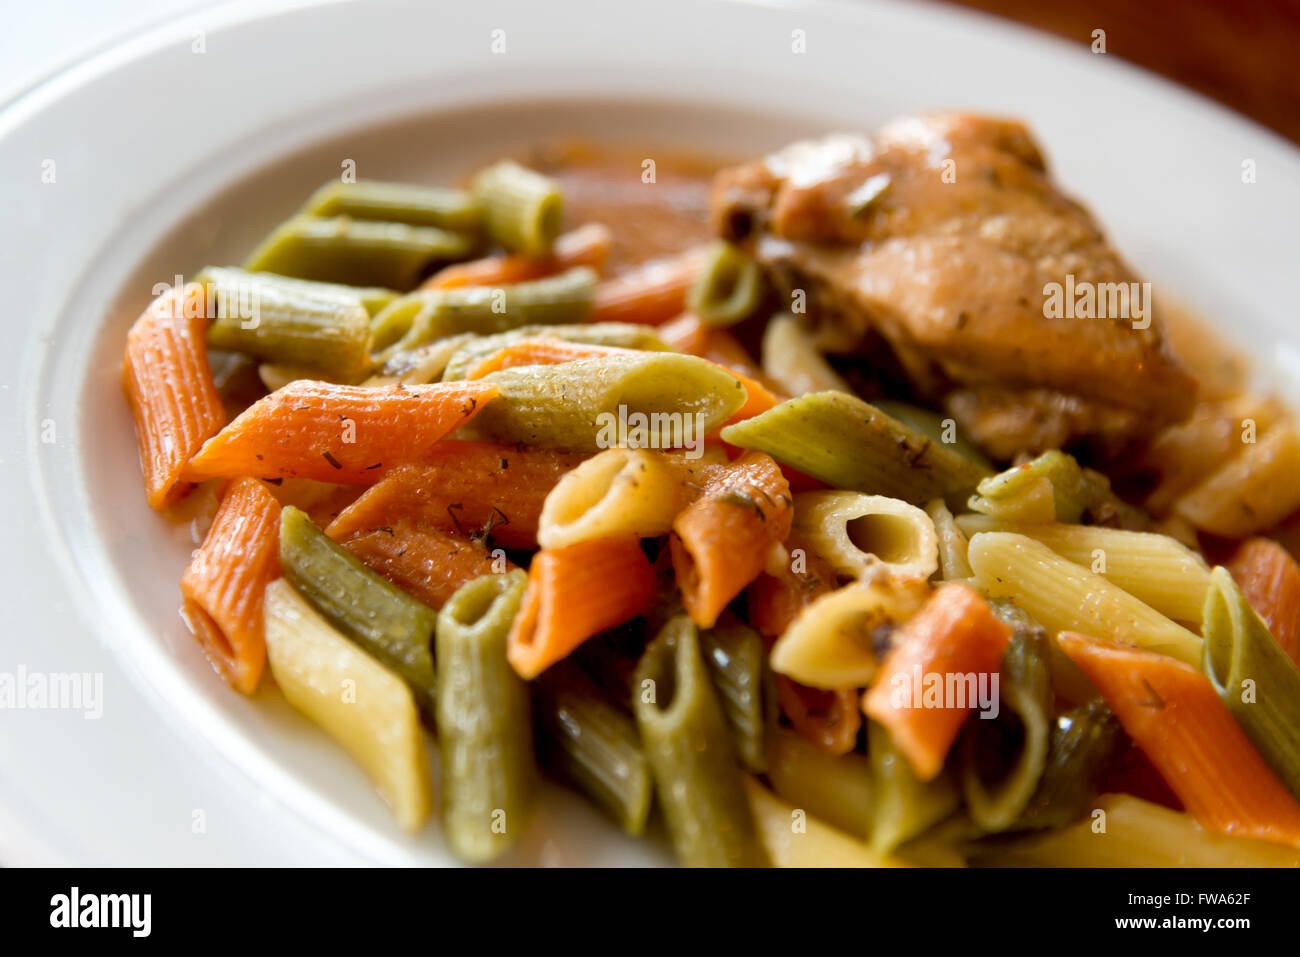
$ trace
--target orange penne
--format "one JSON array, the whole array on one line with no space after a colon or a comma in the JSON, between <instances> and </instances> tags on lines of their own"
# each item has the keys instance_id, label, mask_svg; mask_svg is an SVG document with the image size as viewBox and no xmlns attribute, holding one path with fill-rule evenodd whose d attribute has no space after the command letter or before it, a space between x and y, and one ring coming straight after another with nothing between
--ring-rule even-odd
<instances>
[{"instance_id":1,"label":"orange penne","mask_svg":"<svg viewBox=\"0 0 1300 957\"><path fill-rule=\"evenodd\" d=\"M672 564L686 610L699 627L712 627L725 607L763 570L772 546L783 541L789 533L792 519L792 500L787 483L777 463L762 452L747 452L729 466L717 470L707 481L703 494L675 518L670 544Z\"/></svg>"},{"instance_id":2,"label":"orange penne","mask_svg":"<svg viewBox=\"0 0 1300 957\"><path fill-rule=\"evenodd\" d=\"M563 475L586 458L582 454L449 439L438 443L421 465L397 468L358 498L331 523L326 532L338 542L361 530L390 525L405 519L417 524L454 529L464 534L480 536L490 528L493 541L509 548L536 549L538 523L546 497Z\"/></svg>"},{"instance_id":3,"label":"orange penne","mask_svg":"<svg viewBox=\"0 0 1300 957\"><path fill-rule=\"evenodd\" d=\"M1191 815L1205 828L1229 834L1300 846L1300 805L1276 776L1231 715L1207 677L1191 666L1172 657L1064 631L1057 637L1060 646L1096 686L1131 738L1144 752Z\"/></svg>"},{"instance_id":4,"label":"orange penne","mask_svg":"<svg viewBox=\"0 0 1300 957\"><path fill-rule=\"evenodd\" d=\"M950 582L941 585L918 611L893 632L893 647L884 659L875 682L862 698L862 710L889 731L895 745L902 751L920 780L927 781L938 775L975 702L968 675L979 685L981 677L997 672L1012 630L994 615L988 603L974 589L962 583ZM933 688L937 679L942 692L932 704L925 689ZM957 694L950 700L946 690L951 686Z\"/></svg>"},{"instance_id":5,"label":"orange penne","mask_svg":"<svg viewBox=\"0 0 1300 957\"><path fill-rule=\"evenodd\" d=\"M182 290L173 288L153 302L134 323L128 335L123 368L123 385L134 419L147 500L152 507L159 510L176 499L186 488L181 475L189 458L225 423L225 413L209 367L205 335L206 309L202 285L190 284Z\"/></svg>"},{"instance_id":6,"label":"orange penne","mask_svg":"<svg viewBox=\"0 0 1300 957\"><path fill-rule=\"evenodd\" d=\"M855 748L862 721L858 706L859 691L855 688L828 691L808 687L778 673L775 677L780 708L796 731L825 751L835 755L847 754Z\"/></svg>"},{"instance_id":7,"label":"orange penne","mask_svg":"<svg viewBox=\"0 0 1300 957\"><path fill-rule=\"evenodd\" d=\"M779 575L772 574L770 569L759 574L746 590L746 602L749 624L763 636L773 640L782 635L803 609L816 598L834 589L837 585L837 578L833 566L818 553L797 540L793 532L787 537L786 547L793 557L797 549L800 553L782 568Z\"/></svg>"},{"instance_id":8,"label":"orange penne","mask_svg":"<svg viewBox=\"0 0 1300 957\"><path fill-rule=\"evenodd\" d=\"M482 542L455 531L418 525L403 519L392 525L359 531L344 539L341 544L368 566L435 610L441 608L461 586L478 577L495 572L503 573L517 566L502 556L497 562Z\"/></svg>"},{"instance_id":9,"label":"orange penne","mask_svg":"<svg viewBox=\"0 0 1300 957\"><path fill-rule=\"evenodd\" d=\"M530 680L577 649L586 639L644 613L655 599L657 579L637 539L586 540L563 548L538 551L531 563L527 588L509 637L508 658L518 675Z\"/></svg>"},{"instance_id":10,"label":"orange penne","mask_svg":"<svg viewBox=\"0 0 1300 957\"><path fill-rule=\"evenodd\" d=\"M261 481L242 477L229 485L202 547L197 550L180 583L185 600L183 615L215 668L236 690L249 695L256 689L265 666L266 652L263 628L263 593L268 582L279 574L278 555L280 504Z\"/></svg>"},{"instance_id":11,"label":"orange penne","mask_svg":"<svg viewBox=\"0 0 1300 957\"><path fill-rule=\"evenodd\" d=\"M543 337L521 340L508 345L478 361L466 371L465 380L476 380L496 371L522 366L556 365L578 360L608 356L633 354L637 350L573 342L552 338Z\"/></svg>"},{"instance_id":12,"label":"orange penne","mask_svg":"<svg viewBox=\"0 0 1300 957\"><path fill-rule=\"evenodd\" d=\"M708 249L699 248L690 250L676 257L646 263L620 276L604 281L597 286L592 322L618 322L660 325L684 312L689 292L705 261Z\"/></svg>"},{"instance_id":13,"label":"orange penne","mask_svg":"<svg viewBox=\"0 0 1300 957\"><path fill-rule=\"evenodd\" d=\"M424 290L447 289L468 286L494 286L535 280L581 266L587 266L602 274L612 243L612 236L608 228L601 224L588 224L556 238L550 257L535 257L516 255L495 256L448 266L431 276L420 288Z\"/></svg>"},{"instance_id":14,"label":"orange penne","mask_svg":"<svg viewBox=\"0 0 1300 957\"><path fill-rule=\"evenodd\" d=\"M1263 538L1251 538L1238 548L1226 565L1232 576L1253 608L1265 622L1277 643L1296 664L1300 666L1300 567L1288 552L1276 542Z\"/></svg>"},{"instance_id":15,"label":"orange penne","mask_svg":"<svg viewBox=\"0 0 1300 957\"><path fill-rule=\"evenodd\" d=\"M191 480L248 475L272 478L300 477L342 484L372 484L394 467L428 460L439 441L473 417L497 392L496 386L478 381L377 387L339 385L303 379L292 382L255 403L208 442L191 458L184 475Z\"/></svg>"}]
</instances>

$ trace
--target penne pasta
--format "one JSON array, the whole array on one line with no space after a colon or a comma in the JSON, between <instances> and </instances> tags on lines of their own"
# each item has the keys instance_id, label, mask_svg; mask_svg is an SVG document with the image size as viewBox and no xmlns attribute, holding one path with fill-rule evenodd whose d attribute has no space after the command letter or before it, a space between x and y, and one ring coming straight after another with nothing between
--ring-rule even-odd
<instances>
[{"instance_id":1,"label":"penne pasta","mask_svg":"<svg viewBox=\"0 0 1300 957\"><path fill-rule=\"evenodd\" d=\"M990 689L1013 631L995 616L987 603L970 586L954 582L941 585L891 636L892 648L882 662L876 680L862 698L862 711L888 731L896 747L906 758L920 781L931 781L941 772L946 757L973 708L985 706L984 695Z\"/></svg>"},{"instance_id":2,"label":"penne pasta","mask_svg":"<svg viewBox=\"0 0 1300 957\"><path fill-rule=\"evenodd\" d=\"M976 584L994 598L1009 598L1052 632L1082 630L1176 657L1188 663L1199 663L1202 648L1199 637L1088 569L1062 558L1045 545L1023 535L1006 532L980 532L971 538L968 558L975 572Z\"/></svg>"},{"instance_id":3,"label":"penne pasta","mask_svg":"<svg viewBox=\"0 0 1300 957\"><path fill-rule=\"evenodd\" d=\"M225 421L225 412L209 368L204 334L206 303L202 287L192 284L181 289L173 288L154 301L133 325L128 335L123 368L123 386L133 417L148 505L158 510L168 506L189 489L183 475L188 461L210 437L216 435Z\"/></svg>"},{"instance_id":4,"label":"penne pasta","mask_svg":"<svg viewBox=\"0 0 1300 957\"><path fill-rule=\"evenodd\" d=\"M874 800L870 762L865 755L853 752L836 757L797 732L776 726L768 736L767 777L777 796L851 836L865 841L869 834Z\"/></svg>"},{"instance_id":5,"label":"penne pasta","mask_svg":"<svg viewBox=\"0 0 1300 957\"><path fill-rule=\"evenodd\" d=\"M979 848L973 862L982 866L1121 867L1165 868L1290 867L1300 866L1300 852L1274 843L1215 833L1201 826L1190 816L1129 795L1108 793L1097 800L1092 815L1060 830Z\"/></svg>"},{"instance_id":6,"label":"penne pasta","mask_svg":"<svg viewBox=\"0 0 1300 957\"><path fill-rule=\"evenodd\" d=\"M637 723L656 782L656 792L678 860L687 867L759 867L768 865L744 791L743 777L735 758L725 721L701 656L694 624L683 616L671 620L648 646L637 668L634 707Z\"/></svg>"},{"instance_id":7,"label":"penne pasta","mask_svg":"<svg viewBox=\"0 0 1300 957\"><path fill-rule=\"evenodd\" d=\"M545 764L607 812L626 833L636 836L644 833L653 797L653 779L634 719L607 698L582 670L570 662L562 662L544 672L535 684L539 730Z\"/></svg>"},{"instance_id":8,"label":"penne pasta","mask_svg":"<svg viewBox=\"0 0 1300 957\"><path fill-rule=\"evenodd\" d=\"M499 393L473 428L476 435L496 441L519 442L538 447L593 452L619 445L652 449L701 448L704 437L730 418L745 402L746 390L734 376L700 359L672 353L647 353L580 360L545 368L514 368L494 373L476 383Z\"/></svg>"},{"instance_id":9,"label":"penne pasta","mask_svg":"<svg viewBox=\"0 0 1300 957\"><path fill-rule=\"evenodd\" d=\"M325 217L298 214L277 227L242 265L246 271L271 273L301 279L359 286L383 287L401 291L412 289L432 266L470 256L478 243L474 235L430 227L355 219L347 216Z\"/></svg>"},{"instance_id":10,"label":"penne pasta","mask_svg":"<svg viewBox=\"0 0 1300 957\"><path fill-rule=\"evenodd\" d=\"M521 612L515 620L509 639L509 661L524 679L532 679L574 651L583 642L597 634L647 612L656 592L655 575L636 538L581 541L563 548L538 552L533 558Z\"/></svg>"},{"instance_id":11,"label":"penne pasta","mask_svg":"<svg viewBox=\"0 0 1300 957\"><path fill-rule=\"evenodd\" d=\"M937 540L938 562L938 570L937 577L941 580L955 580L972 578L974 574L967 559L969 541L966 533L956 520L942 499L934 499L925 506L925 511L933 523Z\"/></svg>"},{"instance_id":12,"label":"penne pasta","mask_svg":"<svg viewBox=\"0 0 1300 957\"><path fill-rule=\"evenodd\" d=\"M627 323L658 326L680 315L686 310L688 295L708 256L707 248L696 248L670 259L650 262L601 283L596 290L593 321Z\"/></svg>"},{"instance_id":13,"label":"penne pasta","mask_svg":"<svg viewBox=\"0 0 1300 957\"><path fill-rule=\"evenodd\" d=\"M540 257L518 254L491 257L447 266L426 280L419 289L426 290L459 288L467 286L496 286L531 281L579 267L588 267L603 274L612 241L610 230L602 224L591 223L557 237L549 255Z\"/></svg>"},{"instance_id":14,"label":"penne pasta","mask_svg":"<svg viewBox=\"0 0 1300 957\"><path fill-rule=\"evenodd\" d=\"M448 362L442 377L445 382L466 378L469 370L478 366L485 360L521 342L542 338L577 344L655 352L672 350L654 331L643 326L621 323L593 323L578 324L531 325L492 335L475 336L457 349Z\"/></svg>"},{"instance_id":15,"label":"penne pasta","mask_svg":"<svg viewBox=\"0 0 1300 957\"><path fill-rule=\"evenodd\" d=\"M1300 666L1300 567L1282 545L1268 539L1254 538L1241 545L1225 565L1258 615L1263 619L1273 637L1294 663Z\"/></svg>"},{"instance_id":16,"label":"penne pasta","mask_svg":"<svg viewBox=\"0 0 1300 957\"><path fill-rule=\"evenodd\" d=\"M437 616L435 657L439 664L436 719L441 760L441 810L445 837L453 852L463 860L479 863L494 859L516 845L533 814L537 774L533 744L531 703L528 685L514 672L507 659L507 640L527 582L523 571L517 569L505 574L481 576L462 586L445 604Z\"/></svg>"},{"instance_id":17,"label":"penne pasta","mask_svg":"<svg viewBox=\"0 0 1300 957\"><path fill-rule=\"evenodd\" d=\"M747 453L709 480L702 495L673 520L670 547L674 572L684 605L694 622L704 628L712 627L725 607L763 570L770 550L786 538L791 526L791 500L788 483L774 461L763 453Z\"/></svg>"},{"instance_id":18,"label":"penne pasta","mask_svg":"<svg viewBox=\"0 0 1300 957\"><path fill-rule=\"evenodd\" d=\"M1062 648L1096 685L1126 731L1155 766L1190 814L1208 830L1300 847L1300 806L1240 729L1208 678L1193 667L1174 658L1066 631L1057 638Z\"/></svg>"},{"instance_id":19,"label":"penne pasta","mask_svg":"<svg viewBox=\"0 0 1300 957\"><path fill-rule=\"evenodd\" d=\"M473 233L481 228L483 221L483 210L469 193L454 189L367 180L352 182L332 181L317 189L305 203L302 213L322 217L346 216L356 219L401 223Z\"/></svg>"},{"instance_id":20,"label":"penne pasta","mask_svg":"<svg viewBox=\"0 0 1300 957\"><path fill-rule=\"evenodd\" d=\"M420 525L444 528L511 548L536 549L539 521L546 497L563 475L583 461L583 455L497 444L447 439L434 446L421 465L395 468L367 490L328 527L329 536L340 541L361 530L386 526L404 519Z\"/></svg>"},{"instance_id":21,"label":"penne pasta","mask_svg":"<svg viewBox=\"0 0 1300 957\"><path fill-rule=\"evenodd\" d=\"M766 651L758 633L734 617L729 616L713 627L699 633L700 647L732 737L737 755L746 769L759 774L766 769L766 741L768 730L768 705L776 703L768 700L768 683L765 677Z\"/></svg>"},{"instance_id":22,"label":"penne pasta","mask_svg":"<svg viewBox=\"0 0 1300 957\"><path fill-rule=\"evenodd\" d=\"M324 535L301 510L287 505L280 513L279 559L284 576L331 624L381 662L395 671L411 685L421 710L432 719L434 713L435 677L431 646L437 613L361 563L356 557Z\"/></svg>"},{"instance_id":23,"label":"penne pasta","mask_svg":"<svg viewBox=\"0 0 1300 957\"><path fill-rule=\"evenodd\" d=\"M868 754L871 763L873 804L869 846L878 854L890 854L904 844L917 838L958 809L961 802L961 795L950 771L945 769L926 781L916 775L908 758L899 748L888 730L872 721L867 721Z\"/></svg>"},{"instance_id":24,"label":"penne pasta","mask_svg":"<svg viewBox=\"0 0 1300 957\"><path fill-rule=\"evenodd\" d=\"M937 497L975 487L985 473L982 467L902 425L853 395L827 391L811 393L782 403L760 415L722 429L723 440L743 448L764 451L777 460L837 488L893 497L918 505Z\"/></svg>"},{"instance_id":25,"label":"penne pasta","mask_svg":"<svg viewBox=\"0 0 1300 957\"><path fill-rule=\"evenodd\" d=\"M857 745L862 719L858 706L859 693L856 687L842 688L829 691L805 686L777 672L775 680L780 710L797 732L828 754L838 756L852 752Z\"/></svg>"},{"instance_id":26,"label":"penne pasta","mask_svg":"<svg viewBox=\"0 0 1300 957\"><path fill-rule=\"evenodd\" d=\"M597 454L563 476L547 496L539 521L538 540L543 548L555 549L592 539L623 537L653 537L667 534L687 498L683 475L660 454L638 449L614 448Z\"/></svg>"},{"instance_id":27,"label":"penne pasta","mask_svg":"<svg viewBox=\"0 0 1300 957\"><path fill-rule=\"evenodd\" d=\"M509 160L503 160L479 172L473 179L471 188L474 199L483 209L486 228L491 239L510 250L534 256L548 256L559 233L564 213L564 201L558 185L551 179Z\"/></svg>"},{"instance_id":28,"label":"penne pasta","mask_svg":"<svg viewBox=\"0 0 1300 957\"><path fill-rule=\"evenodd\" d=\"M1184 622L1199 622L1209 584L1209 568L1198 554L1169 536L1095 526L1048 523L1021 523L1001 522L988 515L962 515L956 521L958 526L969 535L992 531L1012 533L1034 539L1074 564L1088 568L1167 617Z\"/></svg>"},{"instance_id":29,"label":"penne pasta","mask_svg":"<svg viewBox=\"0 0 1300 957\"><path fill-rule=\"evenodd\" d=\"M757 262L732 244L721 241L710 247L709 254L688 295L687 307L710 326L725 326L732 325L746 318L757 310L765 294L762 272Z\"/></svg>"},{"instance_id":30,"label":"penne pasta","mask_svg":"<svg viewBox=\"0 0 1300 957\"><path fill-rule=\"evenodd\" d=\"M1300 428L1288 422L1279 424L1260 435L1257 442L1250 444L1178 499L1173 506L1174 513L1201 530L1225 537L1241 538L1270 527L1300 508L1300 485L1293 480L1300 468Z\"/></svg>"},{"instance_id":31,"label":"penne pasta","mask_svg":"<svg viewBox=\"0 0 1300 957\"><path fill-rule=\"evenodd\" d=\"M797 494L794 503L794 527L811 547L827 560L839 575L867 582L883 575L904 579L926 580L938 570L938 537L933 523L925 511L898 499L852 492L822 491Z\"/></svg>"},{"instance_id":32,"label":"penne pasta","mask_svg":"<svg viewBox=\"0 0 1300 957\"><path fill-rule=\"evenodd\" d=\"M841 588L818 597L806 606L780 636L772 648L771 663L773 670L809 687L830 691L865 686L873 680L879 667L878 648L895 626L909 618L925 602L929 589L925 585L884 580Z\"/></svg>"},{"instance_id":33,"label":"penne pasta","mask_svg":"<svg viewBox=\"0 0 1300 957\"><path fill-rule=\"evenodd\" d=\"M230 484L204 541L195 554L180 583L185 602L184 616L217 672L234 688L244 694L252 694L258 686L266 661L264 632L263 594L269 581L278 575L279 503L262 482L244 477Z\"/></svg>"},{"instance_id":34,"label":"penne pasta","mask_svg":"<svg viewBox=\"0 0 1300 957\"><path fill-rule=\"evenodd\" d=\"M482 411L496 397L497 388L484 382L372 388L299 380L258 401L200 448L189 461L183 474L191 481L246 475L274 478L300 477L341 484L373 484L394 467L424 461L438 442Z\"/></svg>"},{"instance_id":35,"label":"penne pasta","mask_svg":"<svg viewBox=\"0 0 1300 957\"><path fill-rule=\"evenodd\" d=\"M764 374L787 394L793 397L830 391L852 394L852 390L812 344L801 329L797 319L789 315L779 315L772 318L765 329L762 344L762 364Z\"/></svg>"},{"instance_id":36,"label":"penne pasta","mask_svg":"<svg viewBox=\"0 0 1300 957\"><path fill-rule=\"evenodd\" d=\"M418 831L430 812L432 799L428 761L417 710L410 690L400 678L338 633L284 580L273 581L266 589L265 628L268 657L273 678L290 703L333 737L364 768L389 803L400 826L409 831Z\"/></svg>"},{"instance_id":37,"label":"penne pasta","mask_svg":"<svg viewBox=\"0 0 1300 957\"><path fill-rule=\"evenodd\" d=\"M744 785L759 837L773 865L780 868L866 868L907 866L901 862L876 852L868 845L805 812L780 800L750 776L745 776Z\"/></svg>"},{"instance_id":38,"label":"penne pasta","mask_svg":"<svg viewBox=\"0 0 1300 957\"><path fill-rule=\"evenodd\" d=\"M502 554L494 557L482 542L456 531L417 524L405 519L400 519L389 525L356 532L339 542L353 555L401 589L433 609L438 610L464 585L485 575L507 573L518 567Z\"/></svg>"},{"instance_id":39,"label":"penne pasta","mask_svg":"<svg viewBox=\"0 0 1300 957\"><path fill-rule=\"evenodd\" d=\"M1300 670L1273 638L1264 622L1253 610L1225 568L1214 569L1204 611L1204 653L1202 668L1230 713L1292 794L1300 798Z\"/></svg>"}]
</instances>

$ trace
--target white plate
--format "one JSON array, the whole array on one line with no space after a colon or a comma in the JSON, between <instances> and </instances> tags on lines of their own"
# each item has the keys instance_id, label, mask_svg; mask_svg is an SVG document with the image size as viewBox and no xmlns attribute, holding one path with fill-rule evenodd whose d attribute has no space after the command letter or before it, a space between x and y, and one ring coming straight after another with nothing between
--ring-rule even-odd
<instances>
[{"instance_id":1,"label":"white plate","mask_svg":"<svg viewBox=\"0 0 1300 957\"><path fill-rule=\"evenodd\" d=\"M1230 337L1267 361L1295 355L1300 157L1291 146L1243 119L1122 63L990 19L927 5L878 4L766 6L662 0L636 5L584 0L448 3L370 0L320 5L240 3L173 23L56 77L0 111L0 199L7 348L0 355L3 403L0 674L84 672L103 675L103 718L50 710L0 711L0 861L7 863L448 863L433 825L415 841L398 833L358 769L270 693L250 703L224 689L178 621L176 583L192 543L146 509L117 371L125 330L159 284L211 261L236 261L267 228L352 158L363 176L440 180L521 143L573 133L750 153L820 129L873 126L900 113L948 106L1024 116L1047 148L1060 178L1093 208L1140 270L1220 322ZM655 863L667 859L662 848L631 843L573 797L555 794L514 862ZM1242 184L1242 161L1254 160L1258 183ZM493 30L504 30L505 54L492 53ZM807 53L792 52L794 30L804 31ZM51 159L56 181L41 181Z\"/></svg>"}]
</instances>

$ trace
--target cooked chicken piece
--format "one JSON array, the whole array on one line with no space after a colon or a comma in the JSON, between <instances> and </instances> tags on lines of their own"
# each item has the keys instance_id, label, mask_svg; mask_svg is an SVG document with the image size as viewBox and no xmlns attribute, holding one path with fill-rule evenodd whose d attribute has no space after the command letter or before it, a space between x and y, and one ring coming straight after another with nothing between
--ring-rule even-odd
<instances>
[{"instance_id":1,"label":"cooked chicken piece","mask_svg":"<svg viewBox=\"0 0 1300 957\"><path fill-rule=\"evenodd\" d=\"M1150 325L1124 318L1049 318L1047 283L1077 290L1137 281L1088 212L1053 185L1038 147L1021 124L982 116L940 115L894 121L871 138L842 134L795 144L759 162L721 171L715 180L711 207L717 232L750 247L783 291L803 290L808 300L803 320L823 351L842 354L872 354L884 343L919 394L942 404L992 455L1002 458L1083 441L1111 454L1185 414L1194 399L1195 382L1173 359L1162 342L1159 317L1143 302Z\"/></svg>"}]
</instances>

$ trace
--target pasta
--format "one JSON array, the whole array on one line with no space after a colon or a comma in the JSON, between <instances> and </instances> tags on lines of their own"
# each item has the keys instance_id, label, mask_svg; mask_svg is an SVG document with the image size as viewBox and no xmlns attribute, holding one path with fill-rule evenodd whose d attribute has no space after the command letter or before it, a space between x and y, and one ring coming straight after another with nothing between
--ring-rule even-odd
<instances>
[{"instance_id":1,"label":"pasta","mask_svg":"<svg viewBox=\"0 0 1300 957\"><path fill-rule=\"evenodd\" d=\"M192 286L181 289L173 288L154 301L128 332L123 374L124 388L134 419L147 500L152 507L158 510L174 502L186 489L183 478L188 459L225 423L225 413L210 372L203 335L205 303L202 287Z\"/></svg>"},{"instance_id":2,"label":"pasta","mask_svg":"<svg viewBox=\"0 0 1300 957\"><path fill-rule=\"evenodd\" d=\"M265 644L263 626L263 594L266 584L278 574L278 544L280 505L262 482L244 477L230 484L201 548L195 554L180 583L185 602L183 614L218 672L238 691L250 695L256 690L265 664Z\"/></svg>"},{"instance_id":3,"label":"pasta","mask_svg":"<svg viewBox=\"0 0 1300 957\"><path fill-rule=\"evenodd\" d=\"M735 764L726 725L700 653L695 625L681 616L669 622L648 647L637 669L635 715L656 782L656 790L678 859L687 866L764 866L769 862L759 840L744 789L741 771Z\"/></svg>"},{"instance_id":4,"label":"pasta","mask_svg":"<svg viewBox=\"0 0 1300 957\"><path fill-rule=\"evenodd\" d=\"M1166 656L1067 632L1058 637L1063 648L1097 686L1127 732L1152 761L1191 815L1206 829L1300 847L1300 806L1257 752L1219 698L1210 681L1192 666Z\"/></svg>"},{"instance_id":5,"label":"pasta","mask_svg":"<svg viewBox=\"0 0 1300 957\"><path fill-rule=\"evenodd\" d=\"M399 824L408 831L419 830L433 805L427 758L413 695L402 680L332 628L285 580L276 580L266 588L265 625L268 658L275 682L292 705L329 733L365 769L389 803Z\"/></svg>"},{"instance_id":6,"label":"pasta","mask_svg":"<svg viewBox=\"0 0 1300 957\"><path fill-rule=\"evenodd\" d=\"M1225 568L1215 568L1205 604L1203 670L1233 717L1293 795L1300 795L1300 670L1278 645L1259 616L1252 609Z\"/></svg>"},{"instance_id":7,"label":"pasta","mask_svg":"<svg viewBox=\"0 0 1300 957\"><path fill-rule=\"evenodd\" d=\"M965 515L956 520L961 529L970 535L991 531L1008 532L1034 539L1074 564L1088 568L1169 618L1184 622L1199 622L1210 581L1209 568L1201 557L1174 539L1164 535L1093 526L1046 523L1008 523L977 515Z\"/></svg>"},{"instance_id":8,"label":"pasta","mask_svg":"<svg viewBox=\"0 0 1300 957\"><path fill-rule=\"evenodd\" d=\"M837 573L862 581L882 575L905 579L926 580L938 570L938 537L932 521L924 511L898 499L847 492L807 492L795 497L794 525L809 545L828 561Z\"/></svg>"},{"instance_id":9,"label":"pasta","mask_svg":"<svg viewBox=\"0 0 1300 957\"><path fill-rule=\"evenodd\" d=\"M526 575L518 569L505 574L480 576L462 586L437 614L435 657L439 663L436 721L442 766L441 799L444 834L453 851L465 861L482 862L496 858L519 841L532 811L536 773L529 688L507 662L507 639L526 585Z\"/></svg>"},{"instance_id":10,"label":"pasta","mask_svg":"<svg viewBox=\"0 0 1300 957\"><path fill-rule=\"evenodd\" d=\"M1300 564L1296 563L1300 426L1279 400L1245 394L1214 372L1199 387L1160 334L1109 321L1056 322L1048 289L1013 262L1054 262L993 237L1071 236L1070 267L1127 288L1127 267L1088 213L1053 185L1027 133L1013 122L944 114L918 118L870 141L813 143L713 176L662 157L660 188L644 189L628 156L539 148L534 170L507 159L465 175L466 189L372 181L325 183L239 267L214 265L157 297L128 331L121 380L135 427L147 504L201 540L180 580L180 614L223 682L255 703L278 694L334 738L365 770L403 828L418 830L433 808L426 742L436 740L442 842L461 861L514 863L551 844L543 776L572 790L627 835L666 843L685 866L1300 865ZM922 188L948 156L977 171L958 188Z\"/></svg>"},{"instance_id":11,"label":"pasta","mask_svg":"<svg viewBox=\"0 0 1300 957\"><path fill-rule=\"evenodd\" d=\"M729 426L722 431L723 440L743 448L759 450L837 488L897 498L919 505L935 497L973 487L984 473L982 468L895 421L854 396L836 392L815 392L784 402L761 415Z\"/></svg>"},{"instance_id":12,"label":"pasta","mask_svg":"<svg viewBox=\"0 0 1300 957\"><path fill-rule=\"evenodd\" d=\"M992 596L1011 599L1051 631L1077 630L1102 635L1170 655L1189 663L1199 663L1202 645L1199 637L1082 566L1071 563L1034 539L1008 532L983 532L972 536L968 557L978 584Z\"/></svg>"},{"instance_id":13,"label":"pasta","mask_svg":"<svg viewBox=\"0 0 1300 957\"><path fill-rule=\"evenodd\" d=\"M496 387L487 383L463 383L375 388L336 385L300 379L258 401L208 441L189 459L183 474L191 481L246 475L277 478L299 477L344 484L374 484L392 467L423 461L436 443L483 410L497 395Z\"/></svg>"},{"instance_id":14,"label":"pasta","mask_svg":"<svg viewBox=\"0 0 1300 957\"><path fill-rule=\"evenodd\" d=\"M771 663L774 670L807 686L830 691L868 685L876 675L879 665L876 646L882 637L917 611L925 601L927 589L886 580L841 588L813 600L783 632L772 648Z\"/></svg>"}]
</instances>

